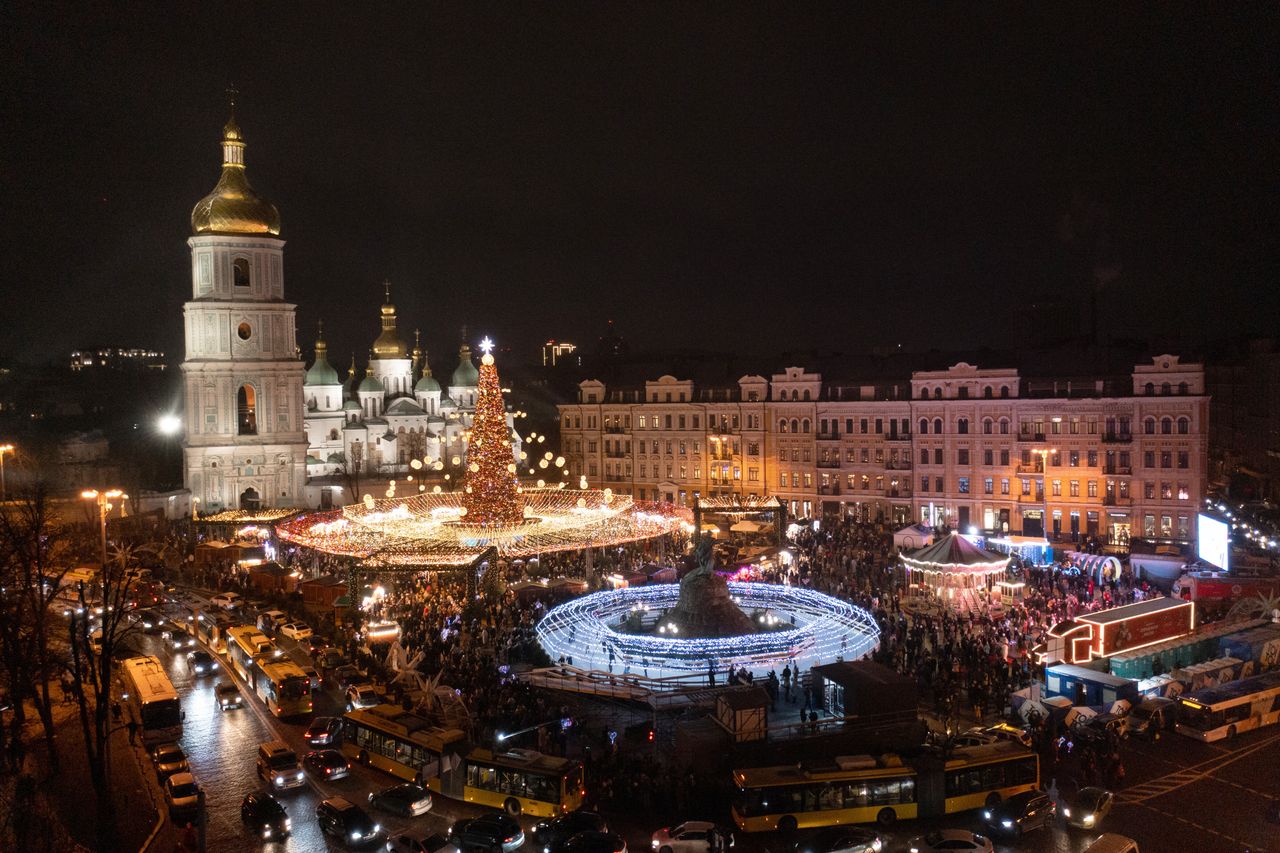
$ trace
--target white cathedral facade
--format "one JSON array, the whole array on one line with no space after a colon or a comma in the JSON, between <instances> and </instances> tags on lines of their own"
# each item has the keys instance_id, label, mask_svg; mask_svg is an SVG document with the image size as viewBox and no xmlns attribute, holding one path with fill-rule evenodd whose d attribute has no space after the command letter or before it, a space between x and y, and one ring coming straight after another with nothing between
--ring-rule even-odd
<instances>
[{"instance_id":1,"label":"white cathedral facade","mask_svg":"<svg viewBox=\"0 0 1280 853\"><path fill-rule=\"evenodd\" d=\"M305 371L296 340L296 306L283 300L283 250L278 209L255 193L245 175L244 140L233 113L222 133L222 174L214 190L196 204L191 216L192 297L184 306L185 357L182 365L185 393L184 481L198 512L271 507L304 507L357 499L324 482L353 474L369 483L420 470L429 483L432 471L464 465L467 435L473 415L479 375L465 342L447 390L435 380L417 340L411 352L399 336L389 292L381 311L382 332L372 346L367 371L357 382L354 358L344 382L329 363L322 334L316 341L314 363ZM519 457L520 439L513 429L513 452Z\"/></svg>"}]
</instances>

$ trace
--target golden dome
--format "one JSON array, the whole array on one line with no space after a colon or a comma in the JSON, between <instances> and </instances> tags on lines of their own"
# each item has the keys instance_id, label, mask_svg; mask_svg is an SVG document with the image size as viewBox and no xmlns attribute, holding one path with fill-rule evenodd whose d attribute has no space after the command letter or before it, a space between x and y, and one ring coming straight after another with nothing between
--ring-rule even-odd
<instances>
[{"instance_id":1,"label":"golden dome","mask_svg":"<svg viewBox=\"0 0 1280 853\"><path fill-rule=\"evenodd\" d=\"M192 231L197 234L266 234L278 236L280 232L280 216L276 207L256 194L249 183L245 173L244 156L245 142L233 112L223 130L223 168L221 176L213 191L196 204L191 215Z\"/></svg>"},{"instance_id":2,"label":"golden dome","mask_svg":"<svg viewBox=\"0 0 1280 853\"><path fill-rule=\"evenodd\" d=\"M382 332L374 343L372 349L373 357L381 359L399 359L407 357L407 348L398 334L396 326L396 307L390 302L389 282L384 282L386 293L385 302L380 308Z\"/></svg>"}]
</instances>

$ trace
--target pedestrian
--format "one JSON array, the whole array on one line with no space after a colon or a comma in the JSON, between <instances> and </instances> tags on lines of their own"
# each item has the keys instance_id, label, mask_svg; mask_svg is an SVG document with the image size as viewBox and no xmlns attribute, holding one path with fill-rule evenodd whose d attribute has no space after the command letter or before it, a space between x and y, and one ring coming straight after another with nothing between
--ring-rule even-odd
<instances>
[{"instance_id":1,"label":"pedestrian","mask_svg":"<svg viewBox=\"0 0 1280 853\"><path fill-rule=\"evenodd\" d=\"M113 701L111 705L111 711L113 719L116 723L120 722L122 715L122 709L120 703L117 701Z\"/></svg>"},{"instance_id":2,"label":"pedestrian","mask_svg":"<svg viewBox=\"0 0 1280 853\"><path fill-rule=\"evenodd\" d=\"M199 842L198 835L192 823L188 821L185 826L180 838L179 845L182 849L195 853L199 848Z\"/></svg>"},{"instance_id":3,"label":"pedestrian","mask_svg":"<svg viewBox=\"0 0 1280 853\"><path fill-rule=\"evenodd\" d=\"M130 744L136 744L136 740L138 729L138 723L134 720L130 719L127 725L127 729L128 731Z\"/></svg>"}]
</instances>

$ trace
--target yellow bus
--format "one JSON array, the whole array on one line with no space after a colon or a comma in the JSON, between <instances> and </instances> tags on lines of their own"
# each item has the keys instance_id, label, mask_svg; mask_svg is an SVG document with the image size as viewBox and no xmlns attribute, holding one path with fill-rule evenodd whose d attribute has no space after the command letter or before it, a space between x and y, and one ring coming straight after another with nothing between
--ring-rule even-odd
<instances>
[{"instance_id":1,"label":"yellow bus","mask_svg":"<svg viewBox=\"0 0 1280 853\"><path fill-rule=\"evenodd\" d=\"M124 660L122 666L125 689L123 697L128 704L133 719L139 723L143 744L151 745L180 739L183 733L183 715L181 710L179 696L169 680L159 659L153 656L138 656Z\"/></svg>"},{"instance_id":2,"label":"yellow bus","mask_svg":"<svg viewBox=\"0 0 1280 853\"><path fill-rule=\"evenodd\" d=\"M510 813L550 817L580 808L584 794L582 764L576 761L523 750L496 752L469 744L462 731L437 727L424 717L390 704L354 710L344 714L342 752L356 761L421 784L446 797L504 809Z\"/></svg>"},{"instance_id":3,"label":"yellow bus","mask_svg":"<svg viewBox=\"0 0 1280 853\"><path fill-rule=\"evenodd\" d=\"M957 749L947 760L928 752L905 762L897 755L838 757L788 766L740 769L732 773L737 789L732 808L733 818L741 830L749 832L875 822L887 826L900 819L941 816L985 806L1039 786L1039 770L1037 754L1010 740Z\"/></svg>"},{"instance_id":4,"label":"yellow bus","mask_svg":"<svg viewBox=\"0 0 1280 853\"><path fill-rule=\"evenodd\" d=\"M290 717L311 713L313 709L310 678L301 667L277 649L263 633L251 626L235 626L226 632L227 653L236 671L248 684L273 714L279 717Z\"/></svg>"}]
</instances>

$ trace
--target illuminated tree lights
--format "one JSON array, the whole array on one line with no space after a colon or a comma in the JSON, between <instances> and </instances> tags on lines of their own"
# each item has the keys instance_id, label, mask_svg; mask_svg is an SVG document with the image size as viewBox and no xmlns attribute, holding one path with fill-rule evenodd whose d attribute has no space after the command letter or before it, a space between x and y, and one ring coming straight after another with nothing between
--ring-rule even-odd
<instances>
[{"instance_id":1,"label":"illuminated tree lights","mask_svg":"<svg viewBox=\"0 0 1280 853\"><path fill-rule=\"evenodd\" d=\"M493 524L509 525L522 523L524 519L523 509L518 498L518 483L513 469L513 454L498 375L492 354L488 351L493 345L485 338L486 350L481 360L477 398L468 452L468 463L463 500L467 524L485 526Z\"/></svg>"},{"instance_id":2,"label":"illuminated tree lights","mask_svg":"<svg viewBox=\"0 0 1280 853\"><path fill-rule=\"evenodd\" d=\"M729 582L729 592L745 612L762 611L786 623L794 621L794 628L733 637L686 639L660 634L629 634L616 630L635 610L660 611L674 607L679 597L678 584L659 584L600 592L575 599L551 609L535 628L539 641L553 661L563 657L578 668L646 674L654 678L705 673L711 665L722 672L729 666L763 674L789 665L805 668L842 659L857 660L877 648L879 632L872 616L861 608L828 595L796 587L762 583Z\"/></svg>"}]
</instances>

